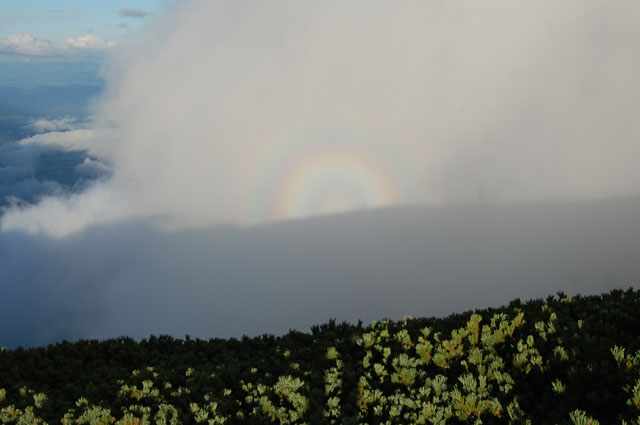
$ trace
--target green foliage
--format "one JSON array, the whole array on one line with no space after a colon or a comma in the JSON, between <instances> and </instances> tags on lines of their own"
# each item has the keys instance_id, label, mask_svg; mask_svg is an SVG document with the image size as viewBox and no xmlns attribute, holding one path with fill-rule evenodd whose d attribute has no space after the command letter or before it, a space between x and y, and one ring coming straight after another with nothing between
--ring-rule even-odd
<instances>
[{"instance_id":1,"label":"green foliage","mask_svg":"<svg viewBox=\"0 0 640 425\"><path fill-rule=\"evenodd\" d=\"M586 414L586 412L579 410L575 410L569 414L572 424L577 425L599 425L599 422Z\"/></svg>"},{"instance_id":2,"label":"green foliage","mask_svg":"<svg viewBox=\"0 0 640 425\"><path fill-rule=\"evenodd\" d=\"M524 303L516 300L507 307L466 313L443 319L412 319L401 322L375 321L369 326L330 323L313 327L311 334L293 332L281 337L268 336L225 340L174 339L165 335L137 342L125 337L106 341L65 342L47 347L0 351L0 424L124 425L241 424L527 424L595 425L601 423L640 424L640 292L630 290L590 297L560 295Z\"/></svg>"},{"instance_id":3,"label":"green foliage","mask_svg":"<svg viewBox=\"0 0 640 425\"><path fill-rule=\"evenodd\" d=\"M450 338L443 338L441 333L432 334L430 326L420 329L417 335L418 343L414 345L412 337L407 329L399 329L395 334L395 338L387 338L391 333L388 322L377 322L370 331L356 341L366 349L362 362L363 375L359 384L359 422L364 423L439 423L451 420L482 422L483 418L502 418L503 402L508 401L514 381L509 374L498 350L512 338L517 329L524 324L523 314L518 314L511 320L504 314L495 314L488 325L481 326L482 316L474 313L468 319L466 325L450 332ZM527 357L523 363L530 363Z\"/></svg>"}]
</instances>

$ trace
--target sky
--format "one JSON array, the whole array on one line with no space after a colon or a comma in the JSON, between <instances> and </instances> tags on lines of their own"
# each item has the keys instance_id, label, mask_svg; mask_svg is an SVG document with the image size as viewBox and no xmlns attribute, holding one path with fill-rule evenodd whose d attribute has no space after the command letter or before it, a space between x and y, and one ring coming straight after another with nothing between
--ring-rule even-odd
<instances>
[{"instance_id":1,"label":"sky","mask_svg":"<svg viewBox=\"0 0 640 425\"><path fill-rule=\"evenodd\" d=\"M70 0L54 2L41 0L27 0L23 1L5 0L0 7L0 87L31 89L43 86L61 86L77 84L102 85L101 68L110 49L120 42L141 31L148 19L163 9L170 2L159 0L143 0L99 2L91 2Z\"/></svg>"},{"instance_id":2,"label":"sky","mask_svg":"<svg viewBox=\"0 0 640 425\"><path fill-rule=\"evenodd\" d=\"M6 38L15 34L28 34L36 38L56 42L61 42L71 37L75 38L90 34L97 36L106 41L115 41L121 39L127 32L139 26L145 14L151 14L158 10L162 4L162 0L93 1L71 0L4 0L0 8L0 38Z\"/></svg>"},{"instance_id":3,"label":"sky","mask_svg":"<svg viewBox=\"0 0 640 425\"><path fill-rule=\"evenodd\" d=\"M36 32L41 15L12 10L0 34L0 88L15 94L0 100L0 118L8 122L0 147L0 193L7 199L0 225L0 288L8 295L0 300L0 318L16 324L0 331L0 345L43 344L59 340L164 333L222 337L304 330L331 317L347 320L443 315L476 307L504 304L513 298L545 297L558 291L597 293L640 283L640 176L638 172L640 87L634 83L640 71L638 3L634 1L501 2L356 0L311 2L214 1L184 0L165 4L113 3L106 12L87 8L64 35L56 24ZM21 80L14 64L29 64L32 77L47 89ZM17 111L20 105L43 105L48 98L50 109ZM52 175L63 169L71 184ZM51 166L51 158L59 158L64 168ZM77 11L71 3L54 9ZM71 74L88 78L80 85Z\"/></svg>"}]
</instances>

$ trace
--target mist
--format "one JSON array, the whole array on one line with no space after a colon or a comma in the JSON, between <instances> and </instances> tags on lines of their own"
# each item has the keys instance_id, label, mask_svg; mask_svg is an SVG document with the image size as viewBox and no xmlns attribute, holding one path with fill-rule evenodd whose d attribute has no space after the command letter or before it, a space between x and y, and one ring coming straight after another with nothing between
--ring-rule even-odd
<instances>
[{"instance_id":1,"label":"mist","mask_svg":"<svg viewBox=\"0 0 640 425\"><path fill-rule=\"evenodd\" d=\"M640 66L634 43L640 34L635 18L640 8L635 2L572 1L561 4L518 1L506 5L494 0L479 6L457 1L441 2L332 1L308 3L285 1L279 3L178 1L150 20L140 35L115 48L104 70L106 92L95 106L97 136L86 147L115 164L114 179L96 190L104 194L100 217L83 210L95 202L93 193L74 201L78 209L68 221L58 216L50 225L46 207L27 215L11 214L3 221L3 228L29 228L35 216L50 233L65 234L80 229L72 217L87 215L86 223L163 216L168 225L188 227L221 223L251 224L383 206L420 203L434 205L473 200L508 203L537 200L574 200L637 195L640 191L640 177L635 168L640 146L636 139L640 89L634 82Z\"/></svg>"},{"instance_id":2,"label":"mist","mask_svg":"<svg viewBox=\"0 0 640 425\"><path fill-rule=\"evenodd\" d=\"M115 337L125 335L141 338L154 334L189 335L200 338L254 336L266 333L281 335L292 329L304 331L331 318L352 322L391 318L443 316L484 307L503 305L514 299L545 298L560 291L570 294L595 294L639 285L640 279L639 228L640 200L620 200L511 206L469 205L453 207L396 207L246 228L228 227L164 232L139 221L99 226L62 240L16 232L5 233L0 251L0 265L7 275L0 304L0 319L11 326L0 327L0 340L4 346L40 345L66 339Z\"/></svg>"},{"instance_id":3,"label":"mist","mask_svg":"<svg viewBox=\"0 0 640 425\"><path fill-rule=\"evenodd\" d=\"M640 174L637 170L640 99L640 56L637 52L639 3L631 1L604 3L595 0L556 2L381 1L189 1L176 1L150 17L140 33L113 47L103 72L107 88L93 104L91 131L58 145L81 149L110 167L110 176L79 194L46 197L36 205L11 207L0 219L0 286L7 294L1 315L17 324L0 336L0 343L40 343L68 338L167 333L218 336L287 331L336 317L347 320L440 314L566 290L589 293L638 284Z\"/></svg>"}]
</instances>

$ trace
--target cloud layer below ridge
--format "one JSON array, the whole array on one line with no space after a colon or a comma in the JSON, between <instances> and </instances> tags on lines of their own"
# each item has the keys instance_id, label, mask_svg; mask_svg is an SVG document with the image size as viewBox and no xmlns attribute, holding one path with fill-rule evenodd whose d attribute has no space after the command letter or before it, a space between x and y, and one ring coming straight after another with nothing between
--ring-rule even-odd
<instances>
[{"instance_id":1,"label":"cloud layer below ridge","mask_svg":"<svg viewBox=\"0 0 640 425\"><path fill-rule=\"evenodd\" d=\"M231 227L163 232L137 221L96 227L68 238L56 239L16 232L4 233L0 245L0 268L3 272L0 320L13 325L0 327L0 346L38 345L66 339L114 337L128 335L139 338L153 334L190 335L203 338L285 333L292 328L302 331L333 318L355 322L387 318L400 320L405 316L442 316L471 309L499 305L518 297L524 300L550 295L558 292L591 294L637 286L640 281L640 226L640 200L534 204L508 207L469 205L454 207L391 208L246 228Z\"/></svg>"}]
</instances>

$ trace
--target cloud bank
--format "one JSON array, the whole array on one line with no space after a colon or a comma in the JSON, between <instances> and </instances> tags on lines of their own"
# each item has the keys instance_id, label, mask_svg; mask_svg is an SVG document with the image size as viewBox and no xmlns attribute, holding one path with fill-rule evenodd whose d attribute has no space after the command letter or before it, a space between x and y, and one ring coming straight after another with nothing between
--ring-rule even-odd
<instances>
[{"instance_id":1,"label":"cloud bank","mask_svg":"<svg viewBox=\"0 0 640 425\"><path fill-rule=\"evenodd\" d=\"M15 123L14 125L22 127L30 135L18 141L0 142L0 218L7 209L11 210L13 206L19 209L27 205L36 203L44 198L56 199L80 192L96 180L105 178L110 172L109 167L101 160L87 156L84 148L88 141L95 139L95 131L87 128L73 116L49 120L43 118L27 123Z\"/></svg>"},{"instance_id":2,"label":"cloud bank","mask_svg":"<svg viewBox=\"0 0 640 425\"><path fill-rule=\"evenodd\" d=\"M104 54L109 48L113 47L115 43L106 41L96 35L88 34L76 38L72 37L67 38L64 42L54 42L47 40L36 38L29 34L15 34L0 40L0 54L15 54L26 58L33 57L41 59L44 58L84 58L92 56Z\"/></svg>"},{"instance_id":3,"label":"cloud bank","mask_svg":"<svg viewBox=\"0 0 640 425\"><path fill-rule=\"evenodd\" d=\"M104 73L108 86L95 107L92 134L76 143L113 166L113 176L79 195L46 198L34 207L15 207L2 216L3 256L0 265L11 278L3 311L15 312L15 305L28 305L17 329L39 341L72 337L164 332L222 336L279 331L320 322L332 316L347 319L436 314L564 290L594 292L638 283L638 201L613 201L640 196L639 143L640 86L633 84L640 72L638 3L633 1L505 2L388 2L383 0L247 2L178 1L150 19L142 35L112 48ZM409 204L432 205L407 215L394 207ZM396 212L383 217L372 211L382 206ZM356 211L345 216L310 217Z\"/></svg>"},{"instance_id":4,"label":"cloud bank","mask_svg":"<svg viewBox=\"0 0 640 425\"><path fill-rule=\"evenodd\" d=\"M53 132L68 131L74 129L76 126L76 119L73 117L62 117L62 118L47 120L49 119L40 118L29 124L29 127L38 134L43 133Z\"/></svg>"},{"instance_id":5,"label":"cloud bank","mask_svg":"<svg viewBox=\"0 0 640 425\"><path fill-rule=\"evenodd\" d=\"M392 5L383 1L328 2L302 3L290 0L280 4L180 1L151 22L144 35L116 50L105 72L108 89L100 104L97 123L103 132L91 146L117 164L113 180L104 189L124 198L133 216L165 216L184 226L225 222L256 223L374 207L412 203L440 204L478 199L501 203L532 200L589 199L640 194L640 176L635 170L640 147L636 140L639 88L631 83L640 70L634 43L640 32L633 19L640 7L632 1L605 5L597 1L571 2L551 7L546 3L515 2L507 5L492 1L480 7L460 2L406 2Z\"/></svg>"},{"instance_id":6,"label":"cloud bank","mask_svg":"<svg viewBox=\"0 0 640 425\"><path fill-rule=\"evenodd\" d=\"M285 333L291 328L304 331L331 318L351 321L389 318L400 320L405 316L441 316L470 309L501 305L515 298L532 299L560 292L590 294L637 285L640 281L640 227L640 200L534 204L514 206L467 205L463 206L392 208L247 228L229 227L162 232L141 221L95 227L62 240L16 232L5 233L0 244L0 267L3 271L3 296L0 300L0 319L12 325L0 327L0 346L38 345L66 339L114 337L128 335L139 338L154 334L190 335L203 338Z\"/></svg>"}]
</instances>

